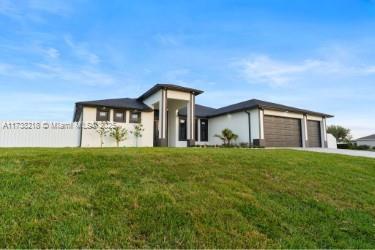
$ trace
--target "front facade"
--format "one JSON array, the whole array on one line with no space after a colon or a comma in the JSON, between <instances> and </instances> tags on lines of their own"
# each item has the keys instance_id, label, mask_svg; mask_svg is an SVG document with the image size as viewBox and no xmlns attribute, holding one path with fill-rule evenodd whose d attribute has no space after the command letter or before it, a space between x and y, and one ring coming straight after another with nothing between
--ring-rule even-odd
<instances>
[{"instance_id":1,"label":"front facade","mask_svg":"<svg viewBox=\"0 0 375 250\"><path fill-rule=\"evenodd\" d=\"M182 147L197 145L222 145L221 140L214 136L226 128L231 129L238 137L235 143L252 146L277 147L327 147L326 118L333 117L326 114L287 106L254 99L216 109L196 104L194 99L203 92L199 90L170 84L157 84L139 97L134 99L130 98L112 99L82 102L76 103L74 121L86 123L105 121L124 127L129 131L133 130L135 125L142 124L144 130L141 138L136 139L130 135L120 146L132 146L136 145L146 147L159 146ZM99 147L101 142L95 130L83 128L81 132L81 147ZM103 146L113 147L117 144L112 138L107 136L104 141Z\"/></svg>"}]
</instances>

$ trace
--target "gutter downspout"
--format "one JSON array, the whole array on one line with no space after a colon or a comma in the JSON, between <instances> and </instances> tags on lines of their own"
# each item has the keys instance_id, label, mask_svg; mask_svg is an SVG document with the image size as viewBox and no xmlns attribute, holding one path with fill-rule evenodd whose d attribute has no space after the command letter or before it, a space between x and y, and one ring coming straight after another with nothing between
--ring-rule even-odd
<instances>
[{"instance_id":1,"label":"gutter downspout","mask_svg":"<svg viewBox=\"0 0 375 250\"><path fill-rule=\"evenodd\" d=\"M249 134L249 148L253 147L252 146L251 137L251 113L249 111L245 111L246 114L247 112L248 118L248 126L249 132L248 130Z\"/></svg>"}]
</instances>

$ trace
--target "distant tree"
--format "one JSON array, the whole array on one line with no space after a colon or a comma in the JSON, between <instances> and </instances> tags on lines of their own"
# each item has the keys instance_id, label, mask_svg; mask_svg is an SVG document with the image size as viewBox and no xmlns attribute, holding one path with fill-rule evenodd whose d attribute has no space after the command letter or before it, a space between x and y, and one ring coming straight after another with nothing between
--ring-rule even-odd
<instances>
[{"instance_id":1,"label":"distant tree","mask_svg":"<svg viewBox=\"0 0 375 250\"><path fill-rule=\"evenodd\" d=\"M117 147L119 147L120 142L125 141L127 138L128 134L128 130L119 126L113 126L115 127L111 128L110 135L112 137L115 139Z\"/></svg>"},{"instance_id":2,"label":"distant tree","mask_svg":"<svg viewBox=\"0 0 375 250\"><path fill-rule=\"evenodd\" d=\"M230 129L226 128L222 130L221 134L217 134L213 136L220 138L225 146L230 146L232 141L237 139L238 137L238 135L232 132Z\"/></svg>"},{"instance_id":3,"label":"distant tree","mask_svg":"<svg viewBox=\"0 0 375 250\"><path fill-rule=\"evenodd\" d=\"M144 130L143 125L141 124L137 124L135 125L134 126L134 131L130 132L135 136L136 140L136 147L138 147L138 139L142 137L143 136L142 133Z\"/></svg>"},{"instance_id":4,"label":"distant tree","mask_svg":"<svg viewBox=\"0 0 375 250\"><path fill-rule=\"evenodd\" d=\"M101 122L95 122L96 132L99 134L100 138L100 146L103 147L104 143L104 138L110 131L109 122L103 121Z\"/></svg>"},{"instance_id":5,"label":"distant tree","mask_svg":"<svg viewBox=\"0 0 375 250\"><path fill-rule=\"evenodd\" d=\"M332 125L327 127L327 133L329 133L333 135L339 143L340 142L350 142L352 138L351 134L351 130L338 125Z\"/></svg>"}]
</instances>

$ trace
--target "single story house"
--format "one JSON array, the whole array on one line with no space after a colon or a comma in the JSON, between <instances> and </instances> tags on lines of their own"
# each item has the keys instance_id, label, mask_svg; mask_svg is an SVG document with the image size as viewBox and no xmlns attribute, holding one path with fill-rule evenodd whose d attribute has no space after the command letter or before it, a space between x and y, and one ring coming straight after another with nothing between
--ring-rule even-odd
<instances>
[{"instance_id":1,"label":"single story house","mask_svg":"<svg viewBox=\"0 0 375 250\"><path fill-rule=\"evenodd\" d=\"M142 137L138 141L138 145L146 147L159 146L182 147L197 145L221 145L221 140L214 135L220 134L223 129L228 128L238 135L237 143L244 143L255 146L274 147L327 147L326 118L332 117L331 115L283 105L254 99L219 108L212 108L194 103L196 96L201 95L203 91L191 88L170 84L157 84L137 98L124 98L77 102L75 106L74 122L86 123L96 121L106 121L118 124L132 131L135 124L142 124L144 129ZM81 133L81 147L100 147L100 138L94 129L87 129L83 126ZM120 144L126 146L135 146L135 139L130 134L128 139ZM116 144L113 138L107 137L103 146L114 147Z\"/></svg>"},{"instance_id":2,"label":"single story house","mask_svg":"<svg viewBox=\"0 0 375 250\"><path fill-rule=\"evenodd\" d=\"M365 145L372 147L375 147L375 134L374 134L364 137L356 139L355 141L358 146Z\"/></svg>"}]
</instances>

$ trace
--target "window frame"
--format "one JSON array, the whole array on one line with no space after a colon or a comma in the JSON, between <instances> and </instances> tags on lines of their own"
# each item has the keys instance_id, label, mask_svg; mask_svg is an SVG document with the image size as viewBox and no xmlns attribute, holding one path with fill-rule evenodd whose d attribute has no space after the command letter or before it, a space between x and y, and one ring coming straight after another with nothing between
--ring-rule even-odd
<instances>
[{"instance_id":1,"label":"window frame","mask_svg":"<svg viewBox=\"0 0 375 250\"><path fill-rule=\"evenodd\" d=\"M110 121L110 109L103 107L101 108L97 108L96 111L96 121ZM101 112L106 112L106 118L102 118L100 115Z\"/></svg>"},{"instance_id":2,"label":"window frame","mask_svg":"<svg viewBox=\"0 0 375 250\"><path fill-rule=\"evenodd\" d=\"M142 112L141 111L133 110L131 112L130 110L129 119L129 123L141 123L142 120L141 117ZM138 117L136 121L132 119L132 114L134 114L134 113L138 114Z\"/></svg>"},{"instance_id":3,"label":"window frame","mask_svg":"<svg viewBox=\"0 0 375 250\"><path fill-rule=\"evenodd\" d=\"M183 117L179 117L178 132L179 141L187 141L187 119ZM184 131L182 131L181 124L182 124L181 121L184 121Z\"/></svg>"},{"instance_id":4,"label":"window frame","mask_svg":"<svg viewBox=\"0 0 375 250\"><path fill-rule=\"evenodd\" d=\"M208 142L208 119L200 119L200 127L199 125L200 131L200 141L204 142ZM203 122L205 122L205 125L203 125ZM204 138L204 134L205 136L207 138Z\"/></svg>"},{"instance_id":5,"label":"window frame","mask_svg":"<svg viewBox=\"0 0 375 250\"><path fill-rule=\"evenodd\" d=\"M126 110L114 109L113 112L113 122L120 123L126 123ZM122 113L123 115L123 116L122 120L117 120L116 114L118 113Z\"/></svg>"}]
</instances>

